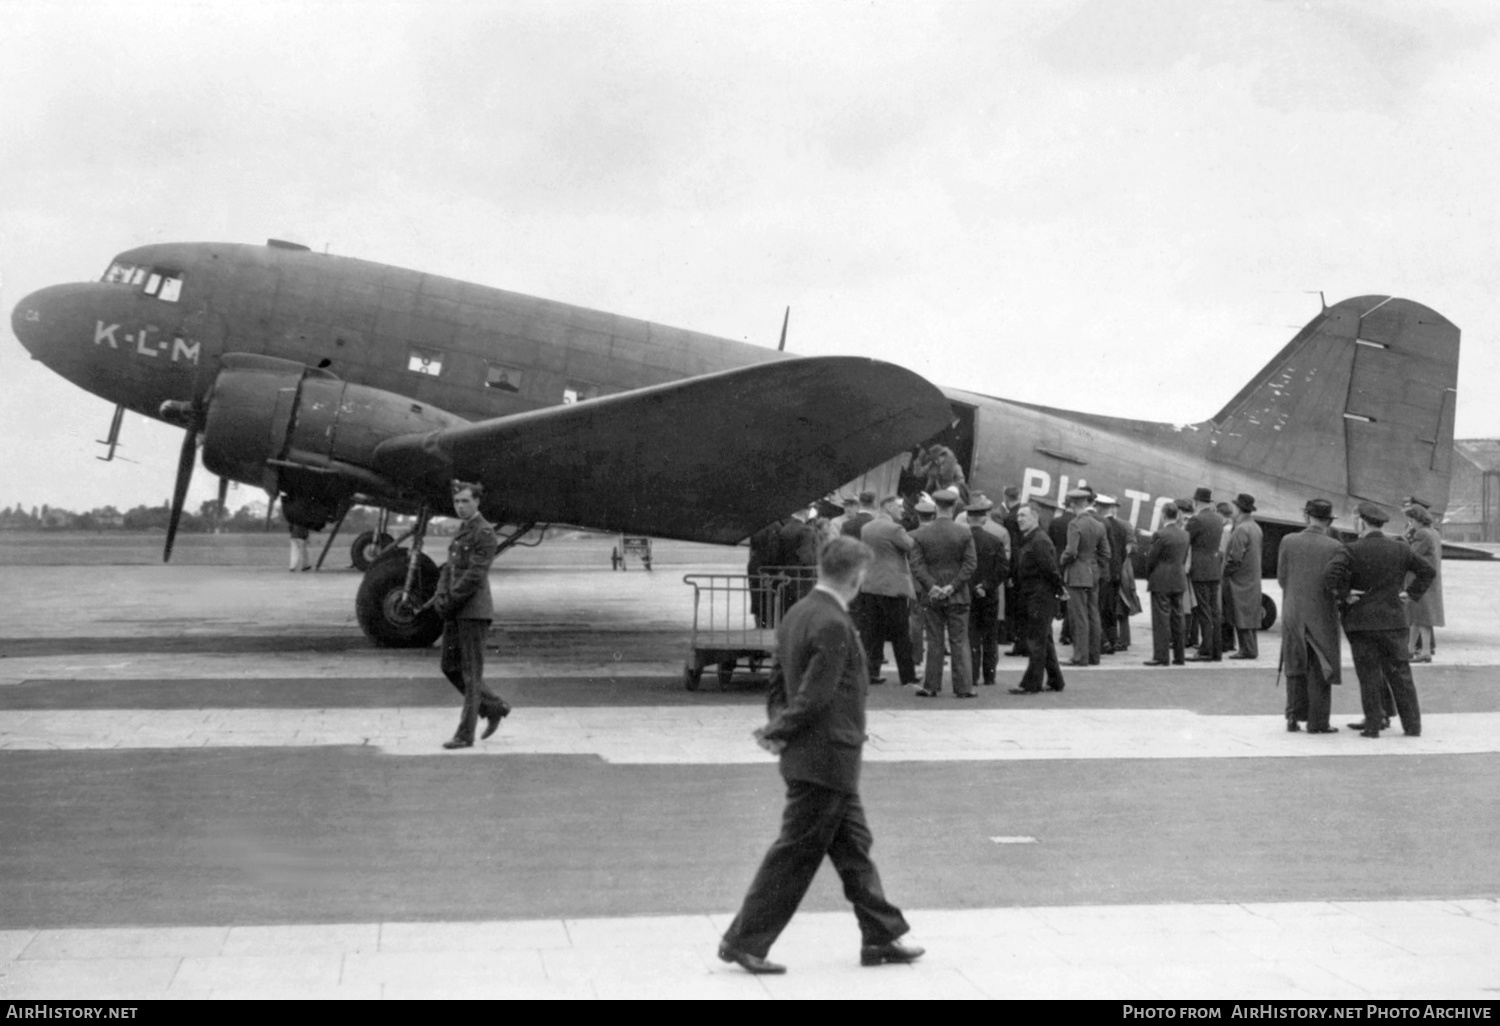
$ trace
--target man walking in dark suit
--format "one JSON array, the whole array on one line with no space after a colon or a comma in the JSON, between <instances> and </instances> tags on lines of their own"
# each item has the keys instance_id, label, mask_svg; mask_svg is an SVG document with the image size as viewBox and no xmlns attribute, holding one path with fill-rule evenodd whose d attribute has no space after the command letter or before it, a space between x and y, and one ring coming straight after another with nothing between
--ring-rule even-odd
<instances>
[{"instance_id":1,"label":"man walking in dark suit","mask_svg":"<svg viewBox=\"0 0 1500 1026\"><path fill-rule=\"evenodd\" d=\"M1147 585L1151 603L1153 658L1144 664L1150 666L1165 666L1169 665L1183 665L1185 661L1184 634L1185 627L1181 605L1182 596L1188 585L1184 568L1190 545L1187 533L1178 523L1179 511L1176 505L1168 503L1161 509L1162 525L1154 534L1146 558Z\"/></svg>"},{"instance_id":2,"label":"man walking in dark suit","mask_svg":"<svg viewBox=\"0 0 1500 1026\"><path fill-rule=\"evenodd\" d=\"M1040 529L1035 510L1024 505L1018 512L1018 524L1022 532L1022 543L1017 557L1016 578L1016 598L1028 654L1028 665L1017 688L1010 689L1010 694L1035 694L1041 691L1044 680L1050 689L1061 692L1065 685L1052 634L1052 622L1056 616L1064 584L1057 564L1055 550L1047 534Z\"/></svg>"},{"instance_id":3,"label":"man walking in dark suit","mask_svg":"<svg viewBox=\"0 0 1500 1026\"><path fill-rule=\"evenodd\" d=\"M1196 511L1186 525L1191 551L1190 577L1194 600L1193 613L1202 643L1193 661L1222 661L1222 622L1220 600L1222 569L1220 552L1225 522L1213 507L1210 488L1197 488L1193 500Z\"/></svg>"},{"instance_id":4,"label":"man walking in dark suit","mask_svg":"<svg viewBox=\"0 0 1500 1026\"><path fill-rule=\"evenodd\" d=\"M1330 725L1331 685L1340 683L1341 646L1337 603L1325 584L1328 566L1333 556L1344 547L1331 533L1333 506L1327 499L1311 499L1303 507L1307 528L1280 541L1277 577L1283 594L1282 625L1282 659L1287 681L1286 730L1300 732L1299 721L1306 721L1309 734L1331 734L1339 729Z\"/></svg>"},{"instance_id":5,"label":"man walking in dark suit","mask_svg":"<svg viewBox=\"0 0 1500 1026\"><path fill-rule=\"evenodd\" d=\"M857 539L861 537L863 527L877 518L879 514L876 505L876 492L865 490L858 495L858 510L851 515L846 517L840 527L840 534Z\"/></svg>"},{"instance_id":6,"label":"man walking in dark suit","mask_svg":"<svg viewBox=\"0 0 1500 1026\"><path fill-rule=\"evenodd\" d=\"M861 964L909 963L923 955L923 949L899 941L910 929L900 910L885 898L877 868L868 856L872 841L859 794L868 669L847 605L857 594L872 556L867 546L843 536L831 540L821 552L818 582L812 593L789 612L777 632L778 664L784 684L768 697L769 724L753 732L760 745L778 756L788 792L780 836L768 850L737 915L722 939L718 954L723 961L737 963L751 973L783 973L786 967L766 960L768 952L793 915L825 856L831 860L855 912L862 936Z\"/></svg>"},{"instance_id":7,"label":"man walking in dark suit","mask_svg":"<svg viewBox=\"0 0 1500 1026\"><path fill-rule=\"evenodd\" d=\"M883 683L880 674L885 644L891 643L901 685L918 684L911 642L910 605L915 596L907 558L914 542L899 522L901 499L892 495L882 504L882 514L864 525L859 538L872 550L873 558L857 600L865 612L861 630L872 684Z\"/></svg>"},{"instance_id":8,"label":"man walking in dark suit","mask_svg":"<svg viewBox=\"0 0 1500 1026\"><path fill-rule=\"evenodd\" d=\"M971 673L986 685L995 685L999 651L999 618L1002 583L1008 575L1005 543L985 527L993 503L981 496L967 507L968 522L974 539L977 563L975 572L970 582L971 597L968 633L970 651Z\"/></svg>"},{"instance_id":9,"label":"man walking in dark suit","mask_svg":"<svg viewBox=\"0 0 1500 1026\"><path fill-rule=\"evenodd\" d=\"M1359 503L1354 524L1361 537L1331 556L1326 573L1326 586L1341 603L1343 628L1348 637L1360 686L1363 721L1350 726L1368 738L1378 738L1381 729L1388 725L1389 713L1385 707L1385 691L1388 687L1406 736L1421 735L1420 709L1409 664L1406 615L1401 596L1407 573L1414 575L1405 592L1409 598L1419 600L1435 578L1434 568L1402 541L1385 536L1380 528L1389 520L1385 511L1369 501Z\"/></svg>"},{"instance_id":10,"label":"man walking in dark suit","mask_svg":"<svg viewBox=\"0 0 1500 1026\"><path fill-rule=\"evenodd\" d=\"M484 642L494 613L488 575L499 544L493 528L478 511L483 492L482 484L456 482L453 503L462 524L450 543L447 562L442 568L431 605L444 622L440 667L443 673L464 698L460 722L454 737L442 744L446 750L472 747L478 716L483 715L487 722L482 738L488 738L498 729L500 722L512 709L483 680Z\"/></svg>"},{"instance_id":11,"label":"man walking in dark suit","mask_svg":"<svg viewBox=\"0 0 1500 1026\"><path fill-rule=\"evenodd\" d=\"M912 534L911 570L923 604L926 655L923 687L915 693L921 697L935 697L941 692L945 637L951 660L951 681L957 698L977 698L974 688L968 638L970 596L969 582L977 566L977 558L973 536L969 528L954 521L953 515L959 496L955 489L943 489L932 497L938 509L936 518Z\"/></svg>"}]
</instances>

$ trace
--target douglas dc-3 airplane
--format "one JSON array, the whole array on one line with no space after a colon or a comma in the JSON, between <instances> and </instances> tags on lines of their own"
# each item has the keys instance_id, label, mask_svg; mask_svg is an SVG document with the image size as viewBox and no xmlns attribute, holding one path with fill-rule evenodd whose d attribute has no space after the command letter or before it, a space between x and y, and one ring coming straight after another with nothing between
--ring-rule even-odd
<instances>
[{"instance_id":1,"label":"douglas dc-3 airplane","mask_svg":"<svg viewBox=\"0 0 1500 1026\"><path fill-rule=\"evenodd\" d=\"M287 520L319 530L358 502L417 516L408 549L392 548L366 570L356 603L360 625L379 645L426 646L442 631L435 615L420 608L435 587L437 567L420 551L429 516L447 511L453 479L486 481L484 514L513 528L502 549L541 524L562 524L727 545L842 483L893 493L916 446L941 443L955 451L973 489L997 496L1007 483L1021 486L1023 499L1056 500L1083 481L1121 496L1121 515L1142 533L1156 528L1161 506L1203 484L1222 497L1255 494L1270 573L1281 536L1300 527L1307 497L1324 495L1345 517L1361 499L1390 505L1409 493L1447 504L1460 330L1436 312L1408 300L1368 295L1325 307L1210 421L1179 425L1089 415L936 387L901 367L857 357L806 357L270 240L265 246L171 242L121 252L99 282L49 286L23 298L12 313L13 332L36 360L117 407L109 439L112 452L126 408L185 428L164 557L169 557L199 447L207 470L279 495Z\"/></svg>"}]
</instances>

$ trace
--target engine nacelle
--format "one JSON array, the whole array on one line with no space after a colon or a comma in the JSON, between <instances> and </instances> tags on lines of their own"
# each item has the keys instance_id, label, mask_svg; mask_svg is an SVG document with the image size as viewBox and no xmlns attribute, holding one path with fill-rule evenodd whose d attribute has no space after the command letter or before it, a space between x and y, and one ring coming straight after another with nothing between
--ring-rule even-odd
<instances>
[{"instance_id":1,"label":"engine nacelle","mask_svg":"<svg viewBox=\"0 0 1500 1026\"><path fill-rule=\"evenodd\" d=\"M468 423L463 418L391 392L343 381L330 372L285 359L249 354L227 354L209 396L203 426L203 464L213 473L266 488L320 498L319 506L355 493L391 496L402 489L371 470L373 449L382 441L400 435L439 430Z\"/></svg>"}]
</instances>

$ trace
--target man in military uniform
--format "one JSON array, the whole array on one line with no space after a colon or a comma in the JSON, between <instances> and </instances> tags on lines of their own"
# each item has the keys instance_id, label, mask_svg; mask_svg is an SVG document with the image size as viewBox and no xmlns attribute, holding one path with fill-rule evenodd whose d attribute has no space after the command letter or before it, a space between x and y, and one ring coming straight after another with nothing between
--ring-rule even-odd
<instances>
[{"instance_id":1,"label":"man in military uniform","mask_svg":"<svg viewBox=\"0 0 1500 1026\"><path fill-rule=\"evenodd\" d=\"M971 591L970 618L968 629L971 673L986 685L995 685L999 650L999 620L1002 584L1008 574L1008 561L1005 543L1001 538L1008 538L1003 528L999 528L1000 536L993 534L987 527L992 502L983 496L976 496L966 510L970 529L974 540L977 562L976 570L970 582Z\"/></svg>"},{"instance_id":2,"label":"man in military uniform","mask_svg":"<svg viewBox=\"0 0 1500 1026\"><path fill-rule=\"evenodd\" d=\"M954 522L953 513L960 495L953 488L944 488L933 496L937 509L937 516L912 534L913 546L910 556L911 573L921 593L925 632L926 654L923 687L915 693L922 697L935 697L941 690L945 636L951 660L951 681L957 698L977 698L974 688L967 633L970 601L969 582L977 566L975 543L969 527Z\"/></svg>"},{"instance_id":3,"label":"man in military uniform","mask_svg":"<svg viewBox=\"0 0 1500 1026\"><path fill-rule=\"evenodd\" d=\"M1068 615L1073 647L1072 666L1098 665L1101 661L1102 645L1102 626L1096 591L1102 574L1107 579L1111 552L1106 530L1095 512L1090 493L1082 488L1067 492L1068 505L1075 517L1066 527L1067 542L1058 562L1069 594Z\"/></svg>"},{"instance_id":4,"label":"man in military uniform","mask_svg":"<svg viewBox=\"0 0 1500 1026\"><path fill-rule=\"evenodd\" d=\"M1326 574L1326 585L1340 602L1343 626L1350 643L1359 682L1364 721L1350 726L1361 731L1363 737L1376 738L1389 721L1382 692L1389 686L1405 735L1419 737L1421 730L1420 709L1409 664L1406 615L1400 596L1408 573L1414 575L1405 592L1410 599L1420 599L1436 577L1432 566L1402 541L1385 535L1380 528L1389 520L1385 510L1366 500L1357 507L1355 526L1361 537L1332 555Z\"/></svg>"},{"instance_id":5,"label":"man in military uniform","mask_svg":"<svg viewBox=\"0 0 1500 1026\"><path fill-rule=\"evenodd\" d=\"M483 681L484 643L494 613L488 575L499 544L493 528L478 511L484 488L480 483L455 482L454 509L462 524L449 546L448 560L441 570L432 605L444 622L440 670L465 697L459 726L453 738L443 744L444 749L459 749L473 746L478 716L483 715L487 722L482 738L489 738L512 708Z\"/></svg>"},{"instance_id":6,"label":"man in military uniform","mask_svg":"<svg viewBox=\"0 0 1500 1026\"><path fill-rule=\"evenodd\" d=\"M1330 725L1331 685L1340 683L1341 645L1336 601L1324 586L1329 560L1344 547L1330 532L1334 509L1327 499L1311 499L1304 505L1305 530L1283 539L1279 547L1277 577L1283 593L1282 659L1287 679L1286 723L1288 732L1299 732L1299 721L1306 721L1309 734L1329 734L1339 729Z\"/></svg>"}]
</instances>

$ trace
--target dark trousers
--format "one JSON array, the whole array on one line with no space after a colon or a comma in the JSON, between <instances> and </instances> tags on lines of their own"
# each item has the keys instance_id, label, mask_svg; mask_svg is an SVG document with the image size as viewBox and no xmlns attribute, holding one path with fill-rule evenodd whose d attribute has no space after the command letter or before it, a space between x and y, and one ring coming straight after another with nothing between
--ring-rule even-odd
<instances>
[{"instance_id":1,"label":"dark trousers","mask_svg":"<svg viewBox=\"0 0 1500 1026\"><path fill-rule=\"evenodd\" d=\"M1181 607L1182 593L1150 592L1152 626L1153 660L1163 663L1171 662L1180 663L1184 661L1185 655L1184 635L1185 625Z\"/></svg>"},{"instance_id":2,"label":"dark trousers","mask_svg":"<svg viewBox=\"0 0 1500 1026\"><path fill-rule=\"evenodd\" d=\"M1077 665L1098 664L1102 652L1102 627L1097 599L1096 587L1079 587L1069 586L1068 617L1073 649L1072 664Z\"/></svg>"},{"instance_id":3,"label":"dark trousers","mask_svg":"<svg viewBox=\"0 0 1500 1026\"><path fill-rule=\"evenodd\" d=\"M941 691L945 633L948 654L951 659L951 681L955 694L964 694L972 691L974 687L969 655L968 631L969 605L943 602L935 605L926 602L922 608L926 638L926 656L923 688L936 692Z\"/></svg>"},{"instance_id":4,"label":"dark trousers","mask_svg":"<svg viewBox=\"0 0 1500 1026\"><path fill-rule=\"evenodd\" d=\"M1390 716L1387 702L1392 700L1404 731L1410 735L1421 731L1420 709L1408 660L1408 631L1405 627L1392 630L1360 631L1345 632L1349 641L1360 686L1361 703L1367 725L1374 726Z\"/></svg>"},{"instance_id":5,"label":"dark trousers","mask_svg":"<svg viewBox=\"0 0 1500 1026\"><path fill-rule=\"evenodd\" d=\"M1325 730L1329 725L1331 706L1331 686L1324 673L1321 662L1314 652L1308 651L1308 673L1287 676L1287 719L1293 721L1305 720L1310 731Z\"/></svg>"},{"instance_id":6,"label":"dark trousers","mask_svg":"<svg viewBox=\"0 0 1500 1026\"><path fill-rule=\"evenodd\" d=\"M984 682L993 684L996 676L999 654L999 595L971 599L968 633L971 673L975 677L982 675Z\"/></svg>"},{"instance_id":7,"label":"dark trousers","mask_svg":"<svg viewBox=\"0 0 1500 1026\"><path fill-rule=\"evenodd\" d=\"M780 835L768 850L752 882L740 910L724 936L725 943L741 951L764 958L797 909L826 854L842 881L845 897L852 903L864 945L886 945L910 930L900 910L885 898L877 868L868 855L873 841L859 795L832 790L804 781L787 781L787 795Z\"/></svg>"},{"instance_id":8,"label":"dark trousers","mask_svg":"<svg viewBox=\"0 0 1500 1026\"><path fill-rule=\"evenodd\" d=\"M484 644L490 625L490 620L470 619L445 620L440 661L441 672L464 697L460 723L455 735L456 739L473 742L477 720L481 713L489 718L506 704L483 680Z\"/></svg>"},{"instance_id":9,"label":"dark trousers","mask_svg":"<svg viewBox=\"0 0 1500 1026\"><path fill-rule=\"evenodd\" d=\"M1192 581L1194 600L1193 616L1202 643L1198 651L1199 657L1222 658L1222 639L1220 633L1222 626L1220 599L1221 581Z\"/></svg>"},{"instance_id":10,"label":"dark trousers","mask_svg":"<svg viewBox=\"0 0 1500 1026\"><path fill-rule=\"evenodd\" d=\"M916 683L918 679L915 668L910 627L910 601L904 596L892 596L863 593L857 599L864 619L860 626L861 636L866 648L867 666L872 679L878 676L883 663L884 648L888 641L892 646L901 684Z\"/></svg>"},{"instance_id":11,"label":"dark trousers","mask_svg":"<svg viewBox=\"0 0 1500 1026\"><path fill-rule=\"evenodd\" d=\"M1040 691L1045 680L1047 686L1057 690L1063 690L1064 682L1052 635L1050 619L1028 616L1023 623L1025 640L1028 653L1028 663L1018 687L1024 690Z\"/></svg>"},{"instance_id":12,"label":"dark trousers","mask_svg":"<svg viewBox=\"0 0 1500 1026\"><path fill-rule=\"evenodd\" d=\"M1237 638L1239 655L1245 658L1258 658L1258 637L1255 629L1245 628L1236 628L1235 633Z\"/></svg>"}]
</instances>

